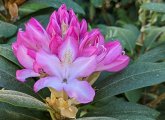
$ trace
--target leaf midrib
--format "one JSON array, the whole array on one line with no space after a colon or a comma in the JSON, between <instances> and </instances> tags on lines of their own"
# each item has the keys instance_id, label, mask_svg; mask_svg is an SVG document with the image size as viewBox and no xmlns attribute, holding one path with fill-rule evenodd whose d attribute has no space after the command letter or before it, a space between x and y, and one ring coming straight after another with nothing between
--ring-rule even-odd
<instances>
[{"instance_id":1,"label":"leaf midrib","mask_svg":"<svg viewBox=\"0 0 165 120\"><path fill-rule=\"evenodd\" d=\"M119 81L112 82L112 83L105 86L99 89L98 94L100 90L104 89L113 85L125 79L127 79L131 77L139 75L148 73L158 71L165 69L165 68L161 68L163 69L157 69L149 71L136 74L131 75L127 77L117 80Z\"/></svg>"}]
</instances>

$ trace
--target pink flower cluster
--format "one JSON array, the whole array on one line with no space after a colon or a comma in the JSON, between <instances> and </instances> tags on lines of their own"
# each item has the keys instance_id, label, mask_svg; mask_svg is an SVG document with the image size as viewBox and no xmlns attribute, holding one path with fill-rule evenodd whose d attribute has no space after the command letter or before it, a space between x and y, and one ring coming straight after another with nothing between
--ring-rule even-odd
<instances>
[{"instance_id":1,"label":"pink flower cluster","mask_svg":"<svg viewBox=\"0 0 165 120\"><path fill-rule=\"evenodd\" d=\"M16 75L17 79L22 82L26 82L26 78L33 77L37 77L41 78L34 84L34 91L36 92L43 88L48 87L54 88L58 91L64 90L70 98L74 98L80 103L87 103L92 101L95 95L95 91L91 86L86 80L81 80L80 78L88 77L93 73L97 71L103 71L116 72L121 70L127 66L129 62L129 57L122 54L122 47L119 41L112 41L105 44L104 38L98 29L94 29L90 31L87 31L87 23L84 19L80 22L75 14L71 8L69 12L64 4L57 10L59 11L54 11L50 18L46 31L35 18L31 18L26 25L25 31L19 30L16 43L15 41L12 46L14 53L17 58L19 62L25 69L17 70Z\"/></svg>"}]
</instances>

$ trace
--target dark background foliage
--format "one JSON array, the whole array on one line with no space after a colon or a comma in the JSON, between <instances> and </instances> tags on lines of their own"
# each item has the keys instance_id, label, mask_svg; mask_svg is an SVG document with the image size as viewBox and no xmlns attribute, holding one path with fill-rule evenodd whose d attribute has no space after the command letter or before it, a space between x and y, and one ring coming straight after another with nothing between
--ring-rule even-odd
<instances>
[{"instance_id":1,"label":"dark background foliage","mask_svg":"<svg viewBox=\"0 0 165 120\"><path fill-rule=\"evenodd\" d=\"M96 96L94 101L90 104L80 106L79 114L76 116L81 120L139 120L165 120L165 61L165 4L163 0L73 0L0 0L0 87L6 89L20 91L27 94L14 93L11 91L0 91L0 101L4 102L6 103L0 103L0 120L34 120L45 120L50 119L49 113L45 111L44 104L37 100L43 101L45 97L48 93L43 90L38 94L34 94L32 87L34 80L30 80L25 84L18 82L15 77L15 71L21 67L15 58L12 52L11 45L16 39L16 35L18 28L24 28L24 24L32 17L37 18L45 28L48 22L50 14L59 7L62 3L66 4L68 8L73 8L80 19L85 18L88 22L88 26L89 30L96 28L100 28L101 32L104 34L106 41L118 39L122 44L127 54L131 57L131 61L128 67L123 71L114 74L106 72L102 72L99 78L94 85L96 89ZM33 96L33 98L27 96L26 94Z\"/></svg>"}]
</instances>

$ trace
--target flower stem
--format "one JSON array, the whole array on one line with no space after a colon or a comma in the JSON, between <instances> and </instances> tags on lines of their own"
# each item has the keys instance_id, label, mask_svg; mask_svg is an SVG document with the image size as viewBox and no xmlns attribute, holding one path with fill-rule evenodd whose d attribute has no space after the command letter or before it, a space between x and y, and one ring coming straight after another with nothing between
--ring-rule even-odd
<instances>
[{"instance_id":1,"label":"flower stem","mask_svg":"<svg viewBox=\"0 0 165 120\"><path fill-rule=\"evenodd\" d=\"M48 110L52 119L53 120L57 120L54 115L52 111L50 110Z\"/></svg>"}]
</instances>

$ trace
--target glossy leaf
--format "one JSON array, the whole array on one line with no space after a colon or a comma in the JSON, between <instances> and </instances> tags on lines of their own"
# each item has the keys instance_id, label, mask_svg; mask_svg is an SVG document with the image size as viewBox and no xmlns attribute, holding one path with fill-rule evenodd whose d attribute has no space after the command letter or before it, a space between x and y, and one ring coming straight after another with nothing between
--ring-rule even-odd
<instances>
[{"instance_id":1,"label":"glossy leaf","mask_svg":"<svg viewBox=\"0 0 165 120\"><path fill-rule=\"evenodd\" d=\"M113 117L120 120L154 120L158 117L159 113L156 111L152 109L145 106L134 103L124 101L123 99L115 98L117 97L114 97L101 101L93 106L94 109L90 109L88 113L84 116L92 117L93 116L97 117L95 116ZM103 101L104 103L104 104L102 103Z\"/></svg>"},{"instance_id":2,"label":"glossy leaf","mask_svg":"<svg viewBox=\"0 0 165 120\"><path fill-rule=\"evenodd\" d=\"M124 48L125 48L130 51L131 51L132 55L133 54L135 46L135 44L137 39L136 35L137 36L133 31L132 33L132 30L122 28L118 27L107 26L103 25L99 25L98 27L100 28L102 33L105 35L105 39L108 40L116 40L116 39L120 41L121 41L122 44Z\"/></svg>"},{"instance_id":3,"label":"glossy leaf","mask_svg":"<svg viewBox=\"0 0 165 120\"><path fill-rule=\"evenodd\" d=\"M13 91L9 91L1 90L0 93L0 101L3 102L11 104L15 106L25 107L29 108L33 108L46 111L48 108L46 104L40 101L33 97L23 93L15 91L11 92Z\"/></svg>"},{"instance_id":4,"label":"glossy leaf","mask_svg":"<svg viewBox=\"0 0 165 120\"><path fill-rule=\"evenodd\" d=\"M17 26L14 25L6 22L0 21L0 38L4 37L5 38L9 37L15 34L17 30Z\"/></svg>"},{"instance_id":5,"label":"glossy leaf","mask_svg":"<svg viewBox=\"0 0 165 120\"><path fill-rule=\"evenodd\" d=\"M151 50L146 52L145 54L141 55L137 61L146 62L156 62L162 60L164 60L165 58L165 44L161 44L163 45L158 46L155 48Z\"/></svg>"},{"instance_id":6,"label":"glossy leaf","mask_svg":"<svg viewBox=\"0 0 165 120\"><path fill-rule=\"evenodd\" d=\"M126 98L131 102L139 102L137 101L141 98L143 89L137 89L135 90L129 91L125 93Z\"/></svg>"},{"instance_id":7,"label":"glossy leaf","mask_svg":"<svg viewBox=\"0 0 165 120\"><path fill-rule=\"evenodd\" d=\"M135 63L131 65L126 69L120 73L118 73L115 75L109 77L109 80L103 81L101 82L103 83L97 86L96 86L98 90L96 94L95 101L95 102L101 100L101 99L105 99L109 97L132 90L144 87L149 86L160 83L165 81L165 75L164 77L165 71L165 63L142 63L138 62L140 63Z\"/></svg>"},{"instance_id":8,"label":"glossy leaf","mask_svg":"<svg viewBox=\"0 0 165 120\"><path fill-rule=\"evenodd\" d=\"M155 42L159 37L161 34L162 33L163 33L165 29L163 28L165 27L161 27L159 28L152 28L148 30L147 31L148 35L147 33L146 37L144 41L144 45L146 49L147 50L151 49L155 43Z\"/></svg>"},{"instance_id":9,"label":"glossy leaf","mask_svg":"<svg viewBox=\"0 0 165 120\"><path fill-rule=\"evenodd\" d=\"M104 0L90 0L92 4L96 7L102 8L101 7L103 6Z\"/></svg>"},{"instance_id":10,"label":"glossy leaf","mask_svg":"<svg viewBox=\"0 0 165 120\"><path fill-rule=\"evenodd\" d=\"M163 3L146 3L142 4L141 8L142 8L146 10L151 10L152 11L165 13L165 4Z\"/></svg>"},{"instance_id":11,"label":"glossy leaf","mask_svg":"<svg viewBox=\"0 0 165 120\"><path fill-rule=\"evenodd\" d=\"M51 7L55 8L59 8L61 5L61 4L65 3L69 9L71 8L76 12L81 14L85 14L84 10L79 5L73 1L69 0L71 1L65 0L59 0L61 1L57 0L48 0L50 1L44 0L29 0L29 2L28 0L22 8L21 8L24 12L28 12L31 13L41 9Z\"/></svg>"},{"instance_id":12,"label":"glossy leaf","mask_svg":"<svg viewBox=\"0 0 165 120\"><path fill-rule=\"evenodd\" d=\"M5 120L32 120L30 119L35 120L40 120L44 119L45 120L49 120L49 117L44 115L47 113L44 111L39 111L35 109L32 109L20 107L14 106L10 104L2 102L0 102L0 118L3 118Z\"/></svg>"},{"instance_id":13,"label":"glossy leaf","mask_svg":"<svg viewBox=\"0 0 165 120\"><path fill-rule=\"evenodd\" d=\"M29 94L38 98L41 98L38 95L40 94L35 94L32 88L32 86L34 83L34 81L32 79L27 82L26 84L22 83L17 80L16 81L15 73L16 75L16 70L20 68L19 67L6 59L4 57L0 56L0 62L1 60L0 65L0 87L7 89L10 89L18 91L23 91L25 93Z\"/></svg>"},{"instance_id":14,"label":"glossy leaf","mask_svg":"<svg viewBox=\"0 0 165 120\"><path fill-rule=\"evenodd\" d=\"M23 5L19 7L19 15L24 16L26 16L28 14L33 13L41 9L43 9L49 7L49 6L43 3L37 3L33 2L35 3L29 3L27 2L23 4Z\"/></svg>"},{"instance_id":15,"label":"glossy leaf","mask_svg":"<svg viewBox=\"0 0 165 120\"><path fill-rule=\"evenodd\" d=\"M16 111L12 111L5 109L1 109L0 107L0 111L1 115L0 113L0 118L2 118L2 120L41 120L37 118L35 118L35 117L20 113L14 112Z\"/></svg>"},{"instance_id":16,"label":"glossy leaf","mask_svg":"<svg viewBox=\"0 0 165 120\"><path fill-rule=\"evenodd\" d=\"M17 65L20 66L20 65L17 61L14 55L13 56L13 52L11 48L11 45L7 44L0 44L0 55L4 57Z\"/></svg>"}]
</instances>

